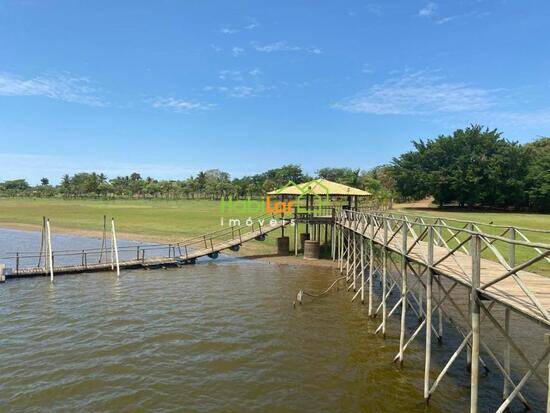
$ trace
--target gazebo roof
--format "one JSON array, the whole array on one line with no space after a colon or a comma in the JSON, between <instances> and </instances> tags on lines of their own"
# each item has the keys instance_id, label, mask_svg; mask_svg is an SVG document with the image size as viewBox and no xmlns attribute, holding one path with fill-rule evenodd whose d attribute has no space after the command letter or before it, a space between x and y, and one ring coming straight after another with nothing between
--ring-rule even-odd
<instances>
[{"instance_id":1,"label":"gazebo roof","mask_svg":"<svg viewBox=\"0 0 550 413\"><path fill-rule=\"evenodd\" d=\"M315 195L326 196L326 195L333 196L368 196L372 193L345 185L337 183L321 178L304 183L292 185L292 183L284 187L268 192L268 195Z\"/></svg>"}]
</instances>

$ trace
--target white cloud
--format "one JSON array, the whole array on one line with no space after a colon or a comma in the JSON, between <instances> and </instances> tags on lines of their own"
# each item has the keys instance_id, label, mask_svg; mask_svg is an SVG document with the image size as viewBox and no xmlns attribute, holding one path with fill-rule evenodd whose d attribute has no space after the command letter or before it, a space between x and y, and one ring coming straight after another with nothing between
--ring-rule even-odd
<instances>
[{"instance_id":1,"label":"white cloud","mask_svg":"<svg viewBox=\"0 0 550 413\"><path fill-rule=\"evenodd\" d=\"M171 98L157 98L152 100L151 104L153 108L164 109L169 110L180 113L188 113L196 111L203 111L212 109L217 105L213 104L193 101L178 99L170 97Z\"/></svg>"},{"instance_id":2,"label":"white cloud","mask_svg":"<svg viewBox=\"0 0 550 413\"><path fill-rule=\"evenodd\" d=\"M241 85L218 86L207 86L203 89L206 91L212 91L220 93L230 98L246 98L257 97L263 95L264 93L275 89L275 86L269 86L261 84L239 84Z\"/></svg>"},{"instance_id":3,"label":"white cloud","mask_svg":"<svg viewBox=\"0 0 550 413\"><path fill-rule=\"evenodd\" d=\"M237 29L223 28L219 31L223 34L234 34L238 32L238 30Z\"/></svg>"},{"instance_id":4,"label":"white cloud","mask_svg":"<svg viewBox=\"0 0 550 413\"><path fill-rule=\"evenodd\" d=\"M220 85L208 85L202 89L206 92L216 92L224 95L230 98L248 98L261 96L267 92L275 89L275 87L263 84L261 81L261 76L263 73L260 69L256 68L249 70L223 70L219 71L218 78L223 83Z\"/></svg>"},{"instance_id":5,"label":"white cloud","mask_svg":"<svg viewBox=\"0 0 550 413\"><path fill-rule=\"evenodd\" d=\"M436 12L437 8L437 4L433 2L428 2L427 4L418 11L418 16L421 17L432 17Z\"/></svg>"},{"instance_id":6,"label":"white cloud","mask_svg":"<svg viewBox=\"0 0 550 413\"><path fill-rule=\"evenodd\" d=\"M222 34L232 35L238 33L242 31L246 31L255 29L261 26L258 20L254 18L250 17L245 20L249 21L245 24L239 27L225 27L220 30Z\"/></svg>"},{"instance_id":7,"label":"white cloud","mask_svg":"<svg viewBox=\"0 0 550 413\"><path fill-rule=\"evenodd\" d=\"M370 13L379 16L382 14L381 6L379 4L371 3L367 3L369 4L365 5L365 9Z\"/></svg>"},{"instance_id":8,"label":"white cloud","mask_svg":"<svg viewBox=\"0 0 550 413\"><path fill-rule=\"evenodd\" d=\"M550 123L550 107L526 109L525 105L517 106L517 96L501 89L489 89L458 82L450 82L437 71L419 71L417 72L406 72L400 76L392 77L385 81L375 84L363 92L332 105L333 108L353 113L361 113L375 115L414 115L456 127L461 125L475 123L502 128L522 129L532 134L546 135Z\"/></svg>"},{"instance_id":9,"label":"white cloud","mask_svg":"<svg viewBox=\"0 0 550 413\"><path fill-rule=\"evenodd\" d=\"M350 112L382 115L391 114L424 114L437 112L444 113L452 113L468 111L480 111L489 109L495 106L496 99L494 95L496 91L474 87L463 83L454 83L446 81L444 77L434 72L427 72L421 71L414 73L408 73L400 77L390 79L372 86L364 92L333 105L334 108Z\"/></svg>"},{"instance_id":10,"label":"white cloud","mask_svg":"<svg viewBox=\"0 0 550 413\"><path fill-rule=\"evenodd\" d=\"M291 45L286 42L282 41L275 42L266 44L261 44L257 42L252 42L251 45L256 51L268 53L276 52L295 51L301 51L312 54L322 54L323 52L320 48L312 46L308 47L299 46Z\"/></svg>"},{"instance_id":11,"label":"white cloud","mask_svg":"<svg viewBox=\"0 0 550 413\"><path fill-rule=\"evenodd\" d=\"M371 64L364 63L366 64L363 64L361 71L364 74L370 74L374 73L374 71L370 65Z\"/></svg>"},{"instance_id":12,"label":"white cloud","mask_svg":"<svg viewBox=\"0 0 550 413\"><path fill-rule=\"evenodd\" d=\"M245 51L244 48L238 47L236 46L232 48L232 55L236 57L240 56L240 55L244 54Z\"/></svg>"},{"instance_id":13,"label":"white cloud","mask_svg":"<svg viewBox=\"0 0 550 413\"><path fill-rule=\"evenodd\" d=\"M240 82L244 80L242 73L238 70L220 70L218 76L219 80L230 80L236 82Z\"/></svg>"},{"instance_id":14,"label":"white cloud","mask_svg":"<svg viewBox=\"0 0 550 413\"><path fill-rule=\"evenodd\" d=\"M259 27L260 25L260 23L254 18L248 18L249 22L250 23L244 26L243 25L243 29L248 30L252 30Z\"/></svg>"},{"instance_id":15,"label":"white cloud","mask_svg":"<svg viewBox=\"0 0 550 413\"><path fill-rule=\"evenodd\" d=\"M474 11L474 12L444 17L436 20L435 23L439 25L448 23L454 21L467 18L475 18L479 19L490 15L490 12L478 12Z\"/></svg>"},{"instance_id":16,"label":"white cloud","mask_svg":"<svg viewBox=\"0 0 550 413\"><path fill-rule=\"evenodd\" d=\"M75 77L69 74L65 74L54 76L39 76L26 79L20 76L2 72L0 72L0 95L7 96L40 96L62 101L73 103L78 103L93 106L106 106L107 104L104 100L97 96L99 91L93 87L90 79L83 77Z\"/></svg>"}]
</instances>

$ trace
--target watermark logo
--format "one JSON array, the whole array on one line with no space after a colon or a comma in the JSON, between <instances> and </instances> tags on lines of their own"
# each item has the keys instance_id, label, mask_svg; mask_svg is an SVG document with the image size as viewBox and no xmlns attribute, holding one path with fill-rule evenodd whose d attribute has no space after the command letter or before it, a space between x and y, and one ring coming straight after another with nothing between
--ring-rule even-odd
<instances>
[{"instance_id":1,"label":"watermark logo","mask_svg":"<svg viewBox=\"0 0 550 413\"><path fill-rule=\"evenodd\" d=\"M245 199L233 199L233 197L220 200L220 211L222 214L227 213L250 214L292 214L295 208L297 213L311 213L320 212L322 208L330 206L330 195L329 188L320 180L314 180L304 184L297 184L289 180L287 184L272 193L273 196L288 194L288 189L292 188L296 199L285 201L272 199L272 196L268 195L264 198L257 200L249 198ZM308 206L306 201L309 195L312 204Z\"/></svg>"},{"instance_id":2,"label":"watermark logo","mask_svg":"<svg viewBox=\"0 0 550 413\"><path fill-rule=\"evenodd\" d=\"M231 197L220 200L221 223L224 223L223 215L231 214L241 216L250 214L245 222L252 222L252 216L265 215L290 215L295 213L302 214L321 214L323 209L330 206L330 192L328 187L320 180L314 180L304 184L297 184L289 180L287 184L261 199L234 199ZM278 196L287 195L295 195L295 199L286 201L273 199ZM240 225L242 218L230 218L228 221L230 226Z\"/></svg>"}]
</instances>

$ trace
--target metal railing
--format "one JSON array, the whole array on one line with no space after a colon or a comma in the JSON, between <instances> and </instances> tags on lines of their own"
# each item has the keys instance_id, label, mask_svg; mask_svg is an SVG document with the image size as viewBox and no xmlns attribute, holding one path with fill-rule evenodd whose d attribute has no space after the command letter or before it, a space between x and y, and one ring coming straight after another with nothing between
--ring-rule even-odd
<instances>
[{"instance_id":1,"label":"metal railing","mask_svg":"<svg viewBox=\"0 0 550 413\"><path fill-rule=\"evenodd\" d=\"M238 241L238 245L242 243L242 239L255 232L262 234L262 228L271 223L276 218L274 214L264 214L250 219L250 224L246 223L226 227L180 241L169 243L145 243L134 245L119 246L117 250L121 261L139 261L144 262L148 259L157 258L164 258L173 259L177 258L186 259L195 251L209 249L214 253L217 246L223 243ZM52 262L54 267L67 266L74 266L91 267L95 264L114 264L113 244L111 239L106 239L105 245L99 248L52 250ZM9 252L0 257L0 262L2 262L16 274L28 269L46 269L47 261L44 250L40 252L32 251L19 251L15 252Z\"/></svg>"},{"instance_id":2,"label":"metal railing","mask_svg":"<svg viewBox=\"0 0 550 413\"><path fill-rule=\"evenodd\" d=\"M526 277L550 275L550 244L530 241L524 233L530 231L542 234L549 234L549 230L535 230L510 226L492 225L505 231L495 234L482 231L482 225L491 225L473 222L452 220L453 225L440 218L435 217L431 222L420 216L375 212L362 212L341 210L336 216L337 222L353 229L358 232L383 244L387 248L405 256L412 260L439 271L452 271L472 286L473 281L473 268L472 259L477 256L481 259L489 260L498 264L492 266L490 280L481 283L478 288L480 292L488 294L494 293L494 287L505 288L503 281L512 279L524 294L529 307L533 309L537 317L550 324L550 313L540 300L540 296L534 293L524 279ZM442 251L432 264L428 264L428 250L435 247Z\"/></svg>"}]
</instances>

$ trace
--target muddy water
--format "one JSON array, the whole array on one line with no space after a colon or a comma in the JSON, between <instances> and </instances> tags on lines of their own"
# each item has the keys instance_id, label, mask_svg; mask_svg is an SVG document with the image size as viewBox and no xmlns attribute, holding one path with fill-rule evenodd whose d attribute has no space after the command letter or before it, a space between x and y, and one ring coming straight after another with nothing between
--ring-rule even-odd
<instances>
[{"instance_id":1,"label":"muddy water","mask_svg":"<svg viewBox=\"0 0 550 413\"><path fill-rule=\"evenodd\" d=\"M270 264L222 257L215 261L207 260L178 269L123 272L119 279L111 273L59 276L53 285L45 278L9 281L0 286L0 411L50 412L61 411L308 412L464 412L469 402L469 381L463 357L444 380L427 409L422 398L423 358L422 336L407 350L404 369L390 363L398 348L398 318L390 320L386 341L372 334L380 321L367 319L364 306L350 302L351 294L341 290L319 300L311 300L296 308L291 305L300 287L316 292L323 289L338 275L334 269ZM501 393L501 376L493 372L482 378L481 411L494 411ZM434 372L439 370L457 345L458 336L447 322L444 344L435 346ZM16 238L24 245L28 233L10 231L10 237L0 237L0 251L11 251ZM527 395L534 405L544 411L544 391L534 385ZM408 319L411 330L418 322L413 318ZM532 344L533 352L541 347L537 342Z\"/></svg>"}]
</instances>

